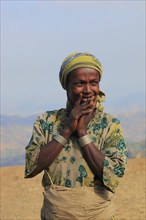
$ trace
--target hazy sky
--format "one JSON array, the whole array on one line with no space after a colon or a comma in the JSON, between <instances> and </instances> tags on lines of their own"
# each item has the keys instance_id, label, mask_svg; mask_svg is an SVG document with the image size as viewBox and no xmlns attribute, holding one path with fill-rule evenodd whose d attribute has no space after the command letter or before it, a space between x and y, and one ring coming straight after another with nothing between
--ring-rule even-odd
<instances>
[{"instance_id":1,"label":"hazy sky","mask_svg":"<svg viewBox=\"0 0 146 220\"><path fill-rule=\"evenodd\" d=\"M2 114L26 114L41 113L47 110L65 106L66 99L66 93L61 87L58 78L58 73L63 59L69 54L76 51L87 51L93 53L102 63L104 72L101 84L101 88L107 95L107 100L113 100L141 93L144 97L145 83L145 0L131 1L41 1L7 1L3 0L1 3L1 98Z\"/></svg>"}]
</instances>

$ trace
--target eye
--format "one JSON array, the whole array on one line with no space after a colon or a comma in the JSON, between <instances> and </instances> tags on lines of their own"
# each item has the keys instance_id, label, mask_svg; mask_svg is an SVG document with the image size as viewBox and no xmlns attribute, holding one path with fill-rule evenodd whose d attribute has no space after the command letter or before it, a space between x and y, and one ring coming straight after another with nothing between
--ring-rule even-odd
<instances>
[{"instance_id":1,"label":"eye","mask_svg":"<svg viewBox=\"0 0 146 220\"><path fill-rule=\"evenodd\" d=\"M83 81L78 81L73 84L76 86L82 86L83 85Z\"/></svg>"},{"instance_id":2,"label":"eye","mask_svg":"<svg viewBox=\"0 0 146 220\"><path fill-rule=\"evenodd\" d=\"M100 84L99 83L98 81L92 81L91 84L96 86Z\"/></svg>"}]
</instances>

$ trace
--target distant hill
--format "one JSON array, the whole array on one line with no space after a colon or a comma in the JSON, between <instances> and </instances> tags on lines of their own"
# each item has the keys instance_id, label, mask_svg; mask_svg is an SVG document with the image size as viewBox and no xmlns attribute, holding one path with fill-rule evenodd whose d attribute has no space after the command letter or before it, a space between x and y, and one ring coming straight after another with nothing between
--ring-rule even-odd
<instances>
[{"instance_id":1,"label":"distant hill","mask_svg":"<svg viewBox=\"0 0 146 220\"><path fill-rule=\"evenodd\" d=\"M28 126L32 125L35 120L37 117L36 115L32 115L24 117L17 115L10 116L4 115L2 115L1 118L1 126L4 127L8 127L12 125L14 126L15 125Z\"/></svg>"},{"instance_id":2,"label":"distant hill","mask_svg":"<svg viewBox=\"0 0 146 220\"><path fill-rule=\"evenodd\" d=\"M26 147L31 136L33 124L37 117L37 115L33 115L25 117L17 116L10 116L2 115L1 118L1 166L3 166L24 165L25 157L25 145ZM142 110L136 110L132 109L134 110L127 113L120 113L116 115L120 120L123 127L127 144L129 151L129 156L132 157L141 157L146 156L145 153L145 111L141 109Z\"/></svg>"},{"instance_id":3,"label":"distant hill","mask_svg":"<svg viewBox=\"0 0 146 220\"><path fill-rule=\"evenodd\" d=\"M145 117L146 115L144 110L134 110L134 108L132 112L132 110L129 112L125 113L121 113L116 116L120 119L120 120L124 130L125 136L128 142L138 142L144 140L145 140Z\"/></svg>"}]
</instances>

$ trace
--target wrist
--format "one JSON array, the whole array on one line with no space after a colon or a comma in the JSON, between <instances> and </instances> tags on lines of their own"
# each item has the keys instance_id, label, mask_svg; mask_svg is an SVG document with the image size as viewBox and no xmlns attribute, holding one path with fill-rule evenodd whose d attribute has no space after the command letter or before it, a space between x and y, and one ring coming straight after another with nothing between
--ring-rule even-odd
<instances>
[{"instance_id":1,"label":"wrist","mask_svg":"<svg viewBox=\"0 0 146 220\"><path fill-rule=\"evenodd\" d=\"M58 133L59 134L57 134L52 138L55 140L59 143L64 146L68 143L68 139L64 138L63 136Z\"/></svg>"},{"instance_id":2,"label":"wrist","mask_svg":"<svg viewBox=\"0 0 146 220\"><path fill-rule=\"evenodd\" d=\"M79 142L80 147L83 147L91 143L92 141L92 140L89 135L85 135L83 136L78 139L78 144Z\"/></svg>"},{"instance_id":3,"label":"wrist","mask_svg":"<svg viewBox=\"0 0 146 220\"><path fill-rule=\"evenodd\" d=\"M82 130L77 132L78 138L80 138L86 135L87 135L87 131Z\"/></svg>"},{"instance_id":4,"label":"wrist","mask_svg":"<svg viewBox=\"0 0 146 220\"><path fill-rule=\"evenodd\" d=\"M67 139L69 139L72 133L69 128L63 128L65 129L61 131L60 135Z\"/></svg>"}]
</instances>

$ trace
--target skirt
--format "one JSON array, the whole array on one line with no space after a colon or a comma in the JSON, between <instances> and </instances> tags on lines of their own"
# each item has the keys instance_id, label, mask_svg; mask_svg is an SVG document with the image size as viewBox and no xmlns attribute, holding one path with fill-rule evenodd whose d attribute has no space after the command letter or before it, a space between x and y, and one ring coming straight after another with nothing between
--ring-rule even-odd
<instances>
[{"instance_id":1,"label":"skirt","mask_svg":"<svg viewBox=\"0 0 146 220\"><path fill-rule=\"evenodd\" d=\"M112 194L104 188L83 186L78 188L67 188L67 187L52 185L54 186L46 187L44 189L44 197L43 206L41 210L41 220L114 220L114 210L110 194Z\"/></svg>"}]
</instances>

